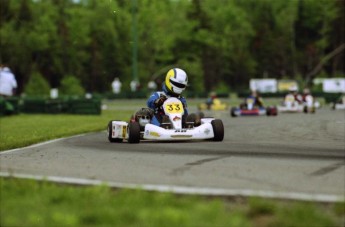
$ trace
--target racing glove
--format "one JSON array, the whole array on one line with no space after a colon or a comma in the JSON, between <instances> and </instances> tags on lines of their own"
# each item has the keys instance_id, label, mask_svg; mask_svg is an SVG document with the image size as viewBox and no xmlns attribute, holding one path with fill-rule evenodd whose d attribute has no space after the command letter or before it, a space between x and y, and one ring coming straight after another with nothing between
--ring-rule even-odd
<instances>
[{"instance_id":1,"label":"racing glove","mask_svg":"<svg viewBox=\"0 0 345 227\"><path fill-rule=\"evenodd\" d=\"M155 106L158 107L162 106L162 105L167 98L165 97L167 96L161 95L160 98L156 99L154 102Z\"/></svg>"}]
</instances>

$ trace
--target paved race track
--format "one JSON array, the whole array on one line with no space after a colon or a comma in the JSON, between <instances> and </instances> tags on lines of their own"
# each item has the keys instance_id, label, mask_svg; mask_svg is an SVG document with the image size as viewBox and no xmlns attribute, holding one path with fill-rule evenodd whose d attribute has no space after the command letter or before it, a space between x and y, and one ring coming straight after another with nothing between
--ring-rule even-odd
<instances>
[{"instance_id":1,"label":"paved race track","mask_svg":"<svg viewBox=\"0 0 345 227\"><path fill-rule=\"evenodd\" d=\"M318 110L315 114L280 114L276 117L243 117L231 118L228 112L206 112L206 115L222 119L225 127L225 140L221 142L200 141L196 142L159 142L143 141L139 144L117 143L110 143L107 139L106 131L94 133L58 140L29 147L0 153L1 163L1 175L12 175L26 177L46 177L46 179L84 183L106 182L110 185L129 187L140 187L156 190L168 190L185 193L237 195L251 195L286 198L326 201L344 200L345 188L345 111L335 111L326 108Z\"/></svg>"}]
</instances>

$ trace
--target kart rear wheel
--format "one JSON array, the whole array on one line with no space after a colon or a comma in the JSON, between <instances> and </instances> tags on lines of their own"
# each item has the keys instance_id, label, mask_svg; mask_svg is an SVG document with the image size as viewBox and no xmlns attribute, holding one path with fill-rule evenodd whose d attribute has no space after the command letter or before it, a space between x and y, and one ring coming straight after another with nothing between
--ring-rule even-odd
<instances>
[{"instance_id":1,"label":"kart rear wheel","mask_svg":"<svg viewBox=\"0 0 345 227\"><path fill-rule=\"evenodd\" d=\"M271 107L267 107L266 112L267 116L277 116L277 111L276 107L272 106Z\"/></svg>"},{"instance_id":2,"label":"kart rear wheel","mask_svg":"<svg viewBox=\"0 0 345 227\"><path fill-rule=\"evenodd\" d=\"M187 124L191 124L196 127L201 125L201 119L202 117L200 116L204 116L202 112L200 113L202 114L198 113L192 113L187 116L185 121L186 121Z\"/></svg>"},{"instance_id":3,"label":"kart rear wheel","mask_svg":"<svg viewBox=\"0 0 345 227\"><path fill-rule=\"evenodd\" d=\"M112 138L113 129L112 126L112 122L111 120L108 124L108 129L107 127L108 135L108 140L112 143L119 142L117 143L123 142L123 139L117 138Z\"/></svg>"},{"instance_id":4,"label":"kart rear wheel","mask_svg":"<svg viewBox=\"0 0 345 227\"><path fill-rule=\"evenodd\" d=\"M303 107L303 112L306 113L308 113L308 107L306 106Z\"/></svg>"},{"instance_id":5,"label":"kart rear wheel","mask_svg":"<svg viewBox=\"0 0 345 227\"><path fill-rule=\"evenodd\" d=\"M269 116L271 115L271 110L268 106L266 109L266 115Z\"/></svg>"},{"instance_id":6,"label":"kart rear wheel","mask_svg":"<svg viewBox=\"0 0 345 227\"><path fill-rule=\"evenodd\" d=\"M205 116L205 114L204 113L200 111L201 112L199 112L196 114L200 117L198 118L204 118Z\"/></svg>"},{"instance_id":7,"label":"kart rear wheel","mask_svg":"<svg viewBox=\"0 0 345 227\"><path fill-rule=\"evenodd\" d=\"M237 109L233 107L232 109L231 107L230 113L232 117L236 117L235 110Z\"/></svg>"},{"instance_id":8,"label":"kart rear wheel","mask_svg":"<svg viewBox=\"0 0 345 227\"><path fill-rule=\"evenodd\" d=\"M222 141L224 137L224 127L222 121L220 119L216 119L212 121L211 120L212 129L213 127L214 136L213 141Z\"/></svg>"},{"instance_id":9,"label":"kart rear wheel","mask_svg":"<svg viewBox=\"0 0 345 227\"><path fill-rule=\"evenodd\" d=\"M139 143L140 141L140 126L138 122L130 122L128 125L128 142L131 143Z\"/></svg>"}]
</instances>

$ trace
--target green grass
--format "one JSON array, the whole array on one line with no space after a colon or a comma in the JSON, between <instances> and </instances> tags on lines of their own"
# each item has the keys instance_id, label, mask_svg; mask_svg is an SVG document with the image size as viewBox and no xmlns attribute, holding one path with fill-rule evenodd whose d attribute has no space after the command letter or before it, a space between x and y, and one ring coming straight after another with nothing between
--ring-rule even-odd
<instances>
[{"instance_id":1,"label":"green grass","mask_svg":"<svg viewBox=\"0 0 345 227\"><path fill-rule=\"evenodd\" d=\"M0 178L1 195L0 226L151 226L230 226L234 227L271 226L289 227L294 226L310 226L317 227L342 226L341 215L336 212L340 205L344 206L344 204L322 204L288 201L277 201L259 198L248 198L228 199L193 196L175 195L171 193L163 193L124 189L120 190L114 190L104 185L100 186L79 187L57 184L43 181L23 180L12 178Z\"/></svg>"},{"instance_id":2,"label":"green grass","mask_svg":"<svg viewBox=\"0 0 345 227\"><path fill-rule=\"evenodd\" d=\"M96 131L106 130L107 125L110 120L116 119L128 121L133 111L127 110L121 111L105 111L100 115L74 115L60 114L56 115L48 114L23 114L4 117L0 118L0 151L31 145L40 142L63 137L79 134Z\"/></svg>"},{"instance_id":3,"label":"green grass","mask_svg":"<svg viewBox=\"0 0 345 227\"><path fill-rule=\"evenodd\" d=\"M148 191L122 189L114 190L106 186L95 186L81 187L29 180L10 178L0 178L0 226L235 226L245 227L250 226L302 226L318 226L322 227L335 226L344 226L345 220L345 203L334 203L328 204L291 201L271 200L259 198L222 198L176 195L169 193L147 192ZM125 100L116 102L107 102L108 110L104 110L101 115L48 115L24 114L0 118L0 151L21 147L48 140L88 132L105 130L109 120L115 119L127 121L136 108L142 106L143 101L134 100L129 102ZM194 100L190 105L196 105L199 101ZM126 110L125 106L129 106Z\"/></svg>"}]
</instances>

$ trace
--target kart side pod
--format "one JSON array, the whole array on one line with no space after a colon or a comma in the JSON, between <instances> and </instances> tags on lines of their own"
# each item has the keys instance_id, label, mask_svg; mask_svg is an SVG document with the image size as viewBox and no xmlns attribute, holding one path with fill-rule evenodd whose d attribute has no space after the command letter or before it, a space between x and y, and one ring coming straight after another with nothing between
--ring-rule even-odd
<instances>
[{"instance_id":1,"label":"kart side pod","mask_svg":"<svg viewBox=\"0 0 345 227\"><path fill-rule=\"evenodd\" d=\"M125 139L128 139L128 135L127 131L128 123L123 121L122 121L113 120L108 123L107 131L108 135L108 140L111 142L122 142L124 138Z\"/></svg>"}]
</instances>

